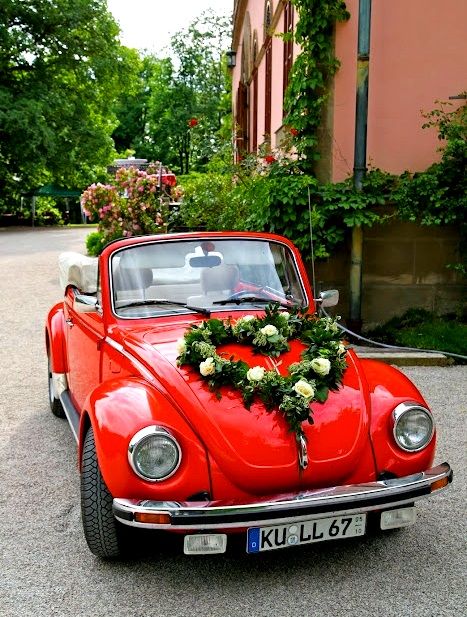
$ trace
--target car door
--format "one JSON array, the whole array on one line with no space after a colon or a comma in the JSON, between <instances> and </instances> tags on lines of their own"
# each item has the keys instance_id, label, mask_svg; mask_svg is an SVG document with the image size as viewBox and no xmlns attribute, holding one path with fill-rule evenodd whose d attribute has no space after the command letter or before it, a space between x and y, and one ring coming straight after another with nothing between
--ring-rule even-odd
<instances>
[{"instance_id":1,"label":"car door","mask_svg":"<svg viewBox=\"0 0 467 617\"><path fill-rule=\"evenodd\" d=\"M87 396L100 382L100 354L101 342L104 337L104 329L102 317L99 307L93 306L91 296L85 296L91 304L82 303L82 297L77 289L73 287L69 287L66 294L64 306L65 316L67 361L68 371L67 375L70 395L73 402L79 413L82 413Z\"/></svg>"}]
</instances>

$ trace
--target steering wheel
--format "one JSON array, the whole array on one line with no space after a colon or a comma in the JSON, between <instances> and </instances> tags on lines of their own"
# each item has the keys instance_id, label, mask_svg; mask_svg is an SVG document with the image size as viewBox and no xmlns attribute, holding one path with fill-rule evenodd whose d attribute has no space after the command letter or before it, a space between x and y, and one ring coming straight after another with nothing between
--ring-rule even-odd
<instances>
[{"instance_id":1,"label":"steering wheel","mask_svg":"<svg viewBox=\"0 0 467 617\"><path fill-rule=\"evenodd\" d=\"M252 290L242 290L235 292L229 296L228 300L235 300L239 299L243 297L249 297L249 296L253 297L258 296L265 299L270 299L270 296L265 292L263 287L259 287L258 289Z\"/></svg>"}]
</instances>

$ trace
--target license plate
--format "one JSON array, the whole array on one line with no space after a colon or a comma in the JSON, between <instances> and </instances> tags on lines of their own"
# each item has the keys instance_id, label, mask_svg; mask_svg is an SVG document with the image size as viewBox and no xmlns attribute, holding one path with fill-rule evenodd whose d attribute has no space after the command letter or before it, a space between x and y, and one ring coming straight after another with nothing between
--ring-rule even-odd
<instances>
[{"instance_id":1,"label":"license plate","mask_svg":"<svg viewBox=\"0 0 467 617\"><path fill-rule=\"evenodd\" d=\"M266 527L259 527L249 528L247 534L247 553L254 553L288 547L303 544L360 536L365 535L366 514L344 516L310 520L296 523Z\"/></svg>"}]
</instances>

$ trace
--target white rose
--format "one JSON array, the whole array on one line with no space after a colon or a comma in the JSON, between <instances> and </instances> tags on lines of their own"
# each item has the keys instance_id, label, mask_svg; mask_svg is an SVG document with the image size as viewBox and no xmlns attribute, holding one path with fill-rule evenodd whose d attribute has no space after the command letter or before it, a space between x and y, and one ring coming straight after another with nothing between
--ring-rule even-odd
<instances>
[{"instance_id":1,"label":"white rose","mask_svg":"<svg viewBox=\"0 0 467 617\"><path fill-rule=\"evenodd\" d=\"M287 320L289 320L290 316L290 313L289 313L285 311L280 313L282 317L283 317Z\"/></svg>"},{"instance_id":2,"label":"white rose","mask_svg":"<svg viewBox=\"0 0 467 617\"><path fill-rule=\"evenodd\" d=\"M319 357L311 361L311 366L315 373L321 376L325 376L330 372L331 364L329 360L325 358Z\"/></svg>"},{"instance_id":3,"label":"white rose","mask_svg":"<svg viewBox=\"0 0 467 617\"><path fill-rule=\"evenodd\" d=\"M248 370L246 377L250 382L255 381L260 381L264 378L265 370L263 367L259 366L255 366Z\"/></svg>"},{"instance_id":4,"label":"white rose","mask_svg":"<svg viewBox=\"0 0 467 617\"><path fill-rule=\"evenodd\" d=\"M253 315L245 315L239 319L239 321L248 322L253 320L257 318Z\"/></svg>"},{"instance_id":5,"label":"white rose","mask_svg":"<svg viewBox=\"0 0 467 617\"><path fill-rule=\"evenodd\" d=\"M267 324L267 325L260 329L260 332L267 337L273 336L277 334L278 332L277 328L273 325L271 324Z\"/></svg>"},{"instance_id":6,"label":"white rose","mask_svg":"<svg viewBox=\"0 0 467 617\"><path fill-rule=\"evenodd\" d=\"M309 383L304 380L298 380L293 387L294 391L301 396L307 399L312 399L315 393L313 387Z\"/></svg>"},{"instance_id":7,"label":"white rose","mask_svg":"<svg viewBox=\"0 0 467 617\"><path fill-rule=\"evenodd\" d=\"M186 342L184 338L180 338L182 339L178 339L176 343L176 347L178 354L178 355L182 355L186 350Z\"/></svg>"},{"instance_id":8,"label":"white rose","mask_svg":"<svg viewBox=\"0 0 467 617\"><path fill-rule=\"evenodd\" d=\"M210 357L209 356L206 360L200 363L199 368L200 372L202 376L208 376L214 374L216 369L215 366L215 362L214 358Z\"/></svg>"},{"instance_id":9,"label":"white rose","mask_svg":"<svg viewBox=\"0 0 467 617\"><path fill-rule=\"evenodd\" d=\"M325 330L329 331L333 333L337 333L339 331L339 327L337 323L331 318L326 318L325 323Z\"/></svg>"},{"instance_id":10,"label":"white rose","mask_svg":"<svg viewBox=\"0 0 467 617\"><path fill-rule=\"evenodd\" d=\"M239 318L234 324L234 333L236 330L237 334L243 327L245 327L251 322L256 319L256 317L252 315L246 315L246 316Z\"/></svg>"}]
</instances>

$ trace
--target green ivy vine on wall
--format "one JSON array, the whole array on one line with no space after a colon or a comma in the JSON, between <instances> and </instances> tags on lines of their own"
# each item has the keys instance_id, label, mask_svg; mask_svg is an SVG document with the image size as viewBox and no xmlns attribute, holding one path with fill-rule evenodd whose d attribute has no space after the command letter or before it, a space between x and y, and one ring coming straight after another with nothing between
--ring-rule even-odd
<instances>
[{"instance_id":1,"label":"green ivy vine on wall","mask_svg":"<svg viewBox=\"0 0 467 617\"><path fill-rule=\"evenodd\" d=\"M302 159L302 167L308 171L312 169L314 162L319 158L318 129L321 122L323 105L328 96L328 81L335 74L339 67L339 62L334 53L334 40L333 35L336 22L346 21L350 16L343 0L290 0L297 10L299 18L293 35L289 33L282 35L286 38L293 36L296 43L300 45L301 51L294 62L290 76L284 104L286 115L285 123L294 129L294 145Z\"/></svg>"}]
</instances>

